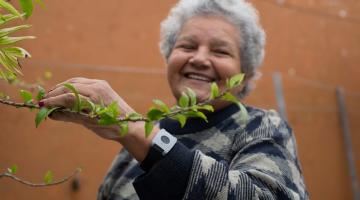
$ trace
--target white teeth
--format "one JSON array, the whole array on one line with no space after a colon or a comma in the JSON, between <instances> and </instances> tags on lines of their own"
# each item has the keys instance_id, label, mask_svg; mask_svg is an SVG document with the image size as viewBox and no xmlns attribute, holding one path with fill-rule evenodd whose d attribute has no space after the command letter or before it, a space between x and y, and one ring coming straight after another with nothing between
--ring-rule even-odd
<instances>
[{"instance_id":1,"label":"white teeth","mask_svg":"<svg viewBox=\"0 0 360 200\"><path fill-rule=\"evenodd\" d=\"M194 74L188 74L187 77L193 79L202 81L211 82L212 80L207 77L202 76Z\"/></svg>"}]
</instances>

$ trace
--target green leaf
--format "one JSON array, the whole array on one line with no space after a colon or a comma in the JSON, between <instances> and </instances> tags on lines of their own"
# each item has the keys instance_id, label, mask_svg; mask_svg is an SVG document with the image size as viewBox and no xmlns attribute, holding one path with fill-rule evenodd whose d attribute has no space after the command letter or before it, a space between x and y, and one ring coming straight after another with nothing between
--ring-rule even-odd
<instances>
[{"instance_id":1,"label":"green leaf","mask_svg":"<svg viewBox=\"0 0 360 200\"><path fill-rule=\"evenodd\" d=\"M4 28L0 29L0 37L3 37L15 32L19 30L31 27L31 25L18 25L20 26L16 26L8 28Z\"/></svg>"},{"instance_id":2,"label":"green leaf","mask_svg":"<svg viewBox=\"0 0 360 200\"><path fill-rule=\"evenodd\" d=\"M153 122L145 122L145 128L144 126L145 130L145 136L146 138L150 135L152 131L154 126Z\"/></svg>"},{"instance_id":3,"label":"green leaf","mask_svg":"<svg viewBox=\"0 0 360 200\"><path fill-rule=\"evenodd\" d=\"M151 121L156 121L162 118L163 118L163 116L164 112L156 108L152 108L148 111L147 116L147 118Z\"/></svg>"},{"instance_id":4,"label":"green leaf","mask_svg":"<svg viewBox=\"0 0 360 200\"><path fill-rule=\"evenodd\" d=\"M249 117L248 113L245 107L242 103L238 102L238 104L237 104L239 107L241 112L240 119L243 121L247 121Z\"/></svg>"},{"instance_id":5,"label":"green leaf","mask_svg":"<svg viewBox=\"0 0 360 200\"><path fill-rule=\"evenodd\" d=\"M219 96L219 90L218 86L214 81L211 85L211 94L210 99L213 99Z\"/></svg>"},{"instance_id":6,"label":"green leaf","mask_svg":"<svg viewBox=\"0 0 360 200\"><path fill-rule=\"evenodd\" d=\"M154 99L153 102L155 104L158 106L159 106L160 110L164 112L165 113L169 113L170 111L169 107L162 101L157 99Z\"/></svg>"},{"instance_id":7,"label":"green leaf","mask_svg":"<svg viewBox=\"0 0 360 200\"><path fill-rule=\"evenodd\" d=\"M226 101L229 101L234 103L238 103L239 102L237 98L233 95L230 93L228 92L224 94L225 95L220 98L224 100Z\"/></svg>"},{"instance_id":8,"label":"green leaf","mask_svg":"<svg viewBox=\"0 0 360 200\"><path fill-rule=\"evenodd\" d=\"M111 114L110 116L115 117L113 118L117 118L118 117L120 113L117 102L115 101L113 102L106 107L107 112Z\"/></svg>"},{"instance_id":9,"label":"green leaf","mask_svg":"<svg viewBox=\"0 0 360 200\"><path fill-rule=\"evenodd\" d=\"M35 124L37 128L41 122L46 118L46 113L47 115L48 109L45 107L43 107L43 109L42 107L36 115L35 120Z\"/></svg>"},{"instance_id":10,"label":"green leaf","mask_svg":"<svg viewBox=\"0 0 360 200\"><path fill-rule=\"evenodd\" d=\"M80 96L78 92L75 87L72 84L66 83L65 82L64 87L65 87L69 89L70 91L74 93L75 97L75 102L74 107L73 109L78 112L82 111L81 110L81 101Z\"/></svg>"},{"instance_id":11,"label":"green leaf","mask_svg":"<svg viewBox=\"0 0 360 200\"><path fill-rule=\"evenodd\" d=\"M189 117L203 118L202 119L207 122L208 122L206 115L202 112L198 111L198 112L191 111L185 114Z\"/></svg>"},{"instance_id":12,"label":"green leaf","mask_svg":"<svg viewBox=\"0 0 360 200\"><path fill-rule=\"evenodd\" d=\"M19 41L30 39L35 39L35 37L33 36L23 36L15 37L3 36L5 37L1 37L0 40L0 45L6 45L13 44Z\"/></svg>"},{"instance_id":13,"label":"green leaf","mask_svg":"<svg viewBox=\"0 0 360 200\"><path fill-rule=\"evenodd\" d=\"M237 74L231 77L229 81L229 87L232 88L233 88L241 84L241 83L244 78L244 74L242 73L238 74Z\"/></svg>"},{"instance_id":14,"label":"green leaf","mask_svg":"<svg viewBox=\"0 0 360 200\"><path fill-rule=\"evenodd\" d=\"M214 110L213 106L209 105L202 105L204 106L199 106L199 109L206 110L212 112L214 112Z\"/></svg>"},{"instance_id":15,"label":"green leaf","mask_svg":"<svg viewBox=\"0 0 360 200\"><path fill-rule=\"evenodd\" d=\"M119 123L117 118L120 113L119 110L117 103L117 102L114 101L106 107L102 108L100 108L100 110L97 114L99 115L100 119L98 122L100 125L111 125Z\"/></svg>"},{"instance_id":16,"label":"green leaf","mask_svg":"<svg viewBox=\"0 0 360 200\"><path fill-rule=\"evenodd\" d=\"M132 113L127 117L131 120L138 120L143 118L144 117L140 114L135 112L133 113Z\"/></svg>"},{"instance_id":17,"label":"green leaf","mask_svg":"<svg viewBox=\"0 0 360 200\"><path fill-rule=\"evenodd\" d=\"M82 99L81 104L81 111L85 110L83 109L90 111L91 113L95 111L95 104L91 101L88 99Z\"/></svg>"},{"instance_id":18,"label":"green leaf","mask_svg":"<svg viewBox=\"0 0 360 200\"><path fill-rule=\"evenodd\" d=\"M196 94L191 88L187 88L187 91L186 92L189 97L190 97L190 105L192 106L196 104L197 102L196 98Z\"/></svg>"},{"instance_id":19,"label":"green leaf","mask_svg":"<svg viewBox=\"0 0 360 200\"><path fill-rule=\"evenodd\" d=\"M36 127L38 127L40 123L54 111L57 109L59 109L59 107L49 108L51 109L45 108L47 107L42 107L36 115L35 119L35 123Z\"/></svg>"},{"instance_id":20,"label":"green leaf","mask_svg":"<svg viewBox=\"0 0 360 200\"><path fill-rule=\"evenodd\" d=\"M178 114L174 116L174 120L175 118L180 124L182 129L184 126L185 126L187 118L185 115L181 114Z\"/></svg>"},{"instance_id":21,"label":"green leaf","mask_svg":"<svg viewBox=\"0 0 360 200\"><path fill-rule=\"evenodd\" d=\"M28 91L24 90L20 90L20 94L24 102L25 103L29 103L33 100L32 93Z\"/></svg>"},{"instance_id":22,"label":"green leaf","mask_svg":"<svg viewBox=\"0 0 360 200\"><path fill-rule=\"evenodd\" d=\"M43 87L39 86L38 87L38 92L36 98L38 102L39 100L40 102L41 98L42 100L45 95L45 89Z\"/></svg>"},{"instance_id":23,"label":"green leaf","mask_svg":"<svg viewBox=\"0 0 360 200\"><path fill-rule=\"evenodd\" d=\"M6 10L12 14L14 15L21 16L21 14L9 3L4 0L0 0L0 7L4 8Z\"/></svg>"},{"instance_id":24,"label":"green leaf","mask_svg":"<svg viewBox=\"0 0 360 200\"><path fill-rule=\"evenodd\" d=\"M8 48L3 48L2 50L5 54L15 56L15 57L26 58L31 57L30 53L25 50L25 49L18 47L6 47Z\"/></svg>"},{"instance_id":25,"label":"green leaf","mask_svg":"<svg viewBox=\"0 0 360 200\"><path fill-rule=\"evenodd\" d=\"M113 125L118 123L117 119L113 117L108 115L108 114L105 113L101 115L99 121L98 119L98 124L101 125L105 126L109 125Z\"/></svg>"},{"instance_id":26,"label":"green leaf","mask_svg":"<svg viewBox=\"0 0 360 200\"><path fill-rule=\"evenodd\" d=\"M33 5L32 0L19 0L20 5L22 9L25 14L25 18L26 18L30 17L33 11Z\"/></svg>"},{"instance_id":27,"label":"green leaf","mask_svg":"<svg viewBox=\"0 0 360 200\"><path fill-rule=\"evenodd\" d=\"M44 183L49 184L51 184L53 181L53 175L52 171L48 170L50 171L45 172L47 173L45 174L43 179Z\"/></svg>"},{"instance_id":28,"label":"green leaf","mask_svg":"<svg viewBox=\"0 0 360 200\"><path fill-rule=\"evenodd\" d=\"M189 106L189 98L186 93L183 92L182 95L179 100L178 105L183 108L185 108Z\"/></svg>"},{"instance_id":29,"label":"green leaf","mask_svg":"<svg viewBox=\"0 0 360 200\"><path fill-rule=\"evenodd\" d=\"M22 74L20 70L17 68L19 68L18 63L16 58L14 59L13 57L9 56L2 51L0 49L0 63L7 71L8 72L4 72L8 75L12 73L16 78L16 74L14 73ZM11 73L8 73L9 72Z\"/></svg>"},{"instance_id":30,"label":"green leaf","mask_svg":"<svg viewBox=\"0 0 360 200\"><path fill-rule=\"evenodd\" d=\"M121 137L125 136L128 132L129 126L128 121L125 121L121 122L118 124L120 128L119 132Z\"/></svg>"},{"instance_id":31,"label":"green leaf","mask_svg":"<svg viewBox=\"0 0 360 200\"><path fill-rule=\"evenodd\" d=\"M10 14L5 14L7 15L2 15L0 18L0 25L2 25L6 23L15 19L21 18L21 17L25 15L19 15L21 16Z\"/></svg>"},{"instance_id":32,"label":"green leaf","mask_svg":"<svg viewBox=\"0 0 360 200\"><path fill-rule=\"evenodd\" d=\"M8 172L12 174L15 174L17 172L18 168L18 166L16 165L12 165L11 167L7 169Z\"/></svg>"}]
</instances>

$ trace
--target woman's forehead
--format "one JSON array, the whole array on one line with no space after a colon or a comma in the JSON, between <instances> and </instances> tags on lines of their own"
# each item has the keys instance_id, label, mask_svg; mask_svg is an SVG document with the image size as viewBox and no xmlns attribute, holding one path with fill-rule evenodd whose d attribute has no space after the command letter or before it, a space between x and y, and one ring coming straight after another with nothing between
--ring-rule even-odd
<instances>
[{"instance_id":1,"label":"woman's forehead","mask_svg":"<svg viewBox=\"0 0 360 200\"><path fill-rule=\"evenodd\" d=\"M236 28L230 23L226 20L222 18L214 16L213 17L205 16L195 17L191 18L184 24L177 40L180 41L196 42L197 41L206 39L210 42L215 45L222 46L227 46L231 45L235 42L236 44L239 40L239 34Z\"/></svg>"}]
</instances>

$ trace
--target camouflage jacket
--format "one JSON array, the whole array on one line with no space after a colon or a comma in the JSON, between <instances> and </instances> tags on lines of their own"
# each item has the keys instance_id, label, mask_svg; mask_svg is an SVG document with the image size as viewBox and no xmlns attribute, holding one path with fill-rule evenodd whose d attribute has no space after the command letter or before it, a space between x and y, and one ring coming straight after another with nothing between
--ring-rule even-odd
<instances>
[{"instance_id":1,"label":"camouflage jacket","mask_svg":"<svg viewBox=\"0 0 360 200\"><path fill-rule=\"evenodd\" d=\"M208 115L208 124L197 118L190 119L184 128L180 128L179 122L169 119L162 120L159 125L178 138L178 142L171 151L148 171L141 169L138 162L124 149L117 155L103 183L99 189L98 199L120 200L151 199L166 199L170 200L181 199L188 200L217 199L221 200L276 199L309 199L305 186L296 150L296 143L290 127L272 110L268 111L247 106L248 115L246 119L235 104L216 112Z\"/></svg>"}]
</instances>

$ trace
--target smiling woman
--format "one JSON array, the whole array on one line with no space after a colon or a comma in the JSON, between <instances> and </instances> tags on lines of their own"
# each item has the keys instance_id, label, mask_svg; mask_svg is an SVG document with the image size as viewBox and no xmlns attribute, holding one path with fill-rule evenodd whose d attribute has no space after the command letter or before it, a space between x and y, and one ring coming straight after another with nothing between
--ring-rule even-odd
<instances>
[{"instance_id":1,"label":"smiling woman","mask_svg":"<svg viewBox=\"0 0 360 200\"><path fill-rule=\"evenodd\" d=\"M116 157L99 191L98 199L172 199L308 199L308 194L305 187L300 165L296 151L296 143L290 127L276 112L245 106L249 117L245 118L237 105L217 100L211 102L216 112L207 114L208 123L196 118L190 118L183 128L178 121L167 118L160 121L148 138L144 137L144 122L140 121L129 123L128 134L120 138L117 126L101 126L76 114L53 113L52 119L80 123L102 137L119 142L124 148ZM216 82L222 92L226 89L226 79L241 72L245 74L245 81L233 92L241 99L248 93L254 76L263 59L265 38L264 32L259 24L256 10L247 2L240 0L180 0L162 24L160 47L167 64L167 77L169 85L175 98L180 101L182 93L189 87L195 92L199 102L204 102L211 94L211 83ZM135 110L121 98L106 81L83 78L74 78L54 87L41 102L42 106L52 107L57 106L71 108L75 100L63 84L71 83L82 97L98 104L101 98L106 105L116 101L122 113L131 113Z\"/></svg>"}]
</instances>

